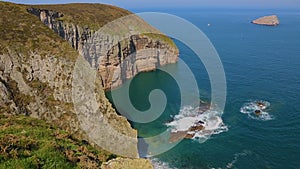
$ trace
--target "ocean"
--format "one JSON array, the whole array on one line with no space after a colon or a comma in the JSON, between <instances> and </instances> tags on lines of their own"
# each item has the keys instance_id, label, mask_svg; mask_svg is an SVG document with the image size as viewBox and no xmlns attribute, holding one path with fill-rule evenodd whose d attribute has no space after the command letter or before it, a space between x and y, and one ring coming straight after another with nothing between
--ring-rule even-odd
<instances>
[{"instance_id":1,"label":"ocean","mask_svg":"<svg viewBox=\"0 0 300 169\"><path fill-rule=\"evenodd\" d=\"M249 9L245 10L236 9L232 10L226 9L205 9L201 10L194 9L192 10L173 10L167 12L185 19L192 23L205 33L216 49L223 64L226 77L227 88L226 105L224 111L220 113L223 122L219 131L215 132L204 139L185 139L168 151L150 158L153 162L156 168L199 169L214 168L235 168L246 169L263 168L278 169L300 168L300 100L299 96L300 92L300 11L292 10ZM149 123L141 123L131 122L133 128L137 129L140 138L145 138L157 135L170 129L169 123L178 120L178 115L186 116L193 114L200 99L205 102L210 102L211 86L208 74L202 62L190 48L178 40L174 40L180 51L180 61L176 64L167 65L163 67L184 82L184 87L180 90L173 77L161 70L150 72L140 73L124 86L129 85L131 102L137 110L144 111L150 108L148 97L150 92L154 89L159 89L164 92L168 101L165 110L159 118ZM275 13L279 17L280 25L275 27L256 25L250 23L254 18ZM189 97L190 80L196 78L200 95L199 99L180 105L181 96ZM263 101L267 106L262 115L257 116L252 112L257 101ZM184 68L184 63L193 71L193 78ZM122 92L123 86L115 90L115 92ZM110 91L106 95L111 98Z\"/></svg>"}]
</instances>

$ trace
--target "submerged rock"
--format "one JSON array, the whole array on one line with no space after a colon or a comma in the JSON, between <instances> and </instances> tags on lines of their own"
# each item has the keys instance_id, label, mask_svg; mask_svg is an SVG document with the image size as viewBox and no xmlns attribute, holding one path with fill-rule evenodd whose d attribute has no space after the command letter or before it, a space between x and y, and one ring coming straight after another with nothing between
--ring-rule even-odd
<instances>
[{"instance_id":1,"label":"submerged rock","mask_svg":"<svg viewBox=\"0 0 300 169\"><path fill-rule=\"evenodd\" d=\"M254 20L250 23L261 25L274 26L280 25L278 24L280 23L278 17L275 15L271 15L269 16L265 16Z\"/></svg>"},{"instance_id":2,"label":"submerged rock","mask_svg":"<svg viewBox=\"0 0 300 169\"><path fill-rule=\"evenodd\" d=\"M172 142L176 142L182 139L187 138L185 139L190 139L194 137L197 131L204 130L205 122L201 120L197 120L187 128L185 130L173 131L170 134L169 142L172 143ZM196 110L197 114L202 114L211 109L211 104L203 101L200 101L199 106ZM193 114L195 115L190 115L190 117L194 117L198 115Z\"/></svg>"}]
</instances>

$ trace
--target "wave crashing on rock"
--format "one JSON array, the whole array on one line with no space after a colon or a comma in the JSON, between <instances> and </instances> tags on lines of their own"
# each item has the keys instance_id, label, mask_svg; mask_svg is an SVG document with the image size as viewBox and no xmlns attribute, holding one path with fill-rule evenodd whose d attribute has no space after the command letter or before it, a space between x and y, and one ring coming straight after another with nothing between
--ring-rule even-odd
<instances>
[{"instance_id":1,"label":"wave crashing on rock","mask_svg":"<svg viewBox=\"0 0 300 169\"><path fill-rule=\"evenodd\" d=\"M174 142L178 141L183 138L191 139L199 141L200 143L204 142L209 139L211 135L221 133L228 130L227 126L223 123L222 116L223 112L213 111L215 110L210 109L210 105L206 105L195 108L191 106L187 106L180 110L180 112L178 115L174 116L173 121L165 124L170 128L171 132L169 142Z\"/></svg>"},{"instance_id":2,"label":"wave crashing on rock","mask_svg":"<svg viewBox=\"0 0 300 169\"><path fill-rule=\"evenodd\" d=\"M240 109L240 112L244 114L247 114L248 116L249 117L256 120L266 121L274 119L272 118L274 117L270 115L267 111L269 109L270 105L271 104L267 101L258 100L254 101L253 101L245 103Z\"/></svg>"}]
</instances>

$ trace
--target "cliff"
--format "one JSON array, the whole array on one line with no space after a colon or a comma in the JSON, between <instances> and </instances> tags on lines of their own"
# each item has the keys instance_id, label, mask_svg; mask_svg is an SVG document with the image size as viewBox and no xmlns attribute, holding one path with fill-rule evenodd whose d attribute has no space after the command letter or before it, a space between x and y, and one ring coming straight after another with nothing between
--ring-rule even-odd
<instances>
[{"instance_id":1,"label":"cliff","mask_svg":"<svg viewBox=\"0 0 300 169\"><path fill-rule=\"evenodd\" d=\"M278 17L275 15L271 15L269 16L265 16L254 20L250 23L261 25L274 26L280 25L278 24L280 23Z\"/></svg>"},{"instance_id":2,"label":"cliff","mask_svg":"<svg viewBox=\"0 0 300 169\"><path fill-rule=\"evenodd\" d=\"M35 15L46 25L60 36L71 44L73 48L77 50L89 62L91 66L99 70L103 86L106 91L117 87L123 84L126 80L131 78L140 72L155 70L157 67L172 63L176 63L178 56L178 50L173 41L138 17L128 11L107 5L106 8L115 8L110 10L101 8L97 8L97 5L93 5L92 9L84 4L72 4L72 10L66 5L53 5L31 6L28 9L29 12ZM77 15L83 11L88 14ZM91 14L98 17L96 18L90 18ZM107 19L106 15L113 16ZM103 22L102 18L106 18ZM90 20L92 22L86 22Z\"/></svg>"},{"instance_id":3,"label":"cliff","mask_svg":"<svg viewBox=\"0 0 300 169\"><path fill-rule=\"evenodd\" d=\"M97 146L99 140L101 145L108 145L113 148L115 152L126 152L126 156L138 158L137 145L137 133L124 117L118 115L105 96L104 89L108 89L113 86L119 86L128 78L132 77L139 72L154 70L157 66L177 62L178 50L172 41L163 35L141 34L132 33L122 39L122 34L116 39L104 34L95 31L105 24L117 18L127 15L130 12L115 7L97 4L78 4L46 6L29 6L0 2L0 41L0 106L1 114L12 115L24 115L44 120L80 138L87 139L91 145ZM79 89L86 89L95 93L94 97L97 102L90 105L79 105L84 111L78 114L74 102L72 84L81 84L80 79L73 79L78 59L84 65L90 65L100 71L96 73L95 88L91 89L84 85ZM112 135L107 136L102 133L113 130L123 136ZM157 31L149 25L138 29ZM130 59L131 64L124 65L122 60ZM88 133L81 129L85 126L93 132ZM145 22L135 16L138 25ZM91 121L82 125L84 118ZM92 49L101 48L91 55ZM98 15L96 11L101 11L104 15ZM104 120L106 125L98 126ZM157 51L147 51L154 47ZM114 78L114 82L109 81Z\"/></svg>"}]
</instances>

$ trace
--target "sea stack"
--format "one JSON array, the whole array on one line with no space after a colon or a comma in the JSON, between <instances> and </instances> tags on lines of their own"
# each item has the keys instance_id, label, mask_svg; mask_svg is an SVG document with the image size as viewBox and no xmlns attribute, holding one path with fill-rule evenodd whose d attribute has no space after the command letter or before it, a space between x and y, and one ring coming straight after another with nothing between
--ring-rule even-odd
<instances>
[{"instance_id":1,"label":"sea stack","mask_svg":"<svg viewBox=\"0 0 300 169\"><path fill-rule=\"evenodd\" d=\"M251 23L260 25L275 26L279 25L279 20L277 16L275 15L271 15L269 16L265 16L252 21Z\"/></svg>"}]
</instances>

